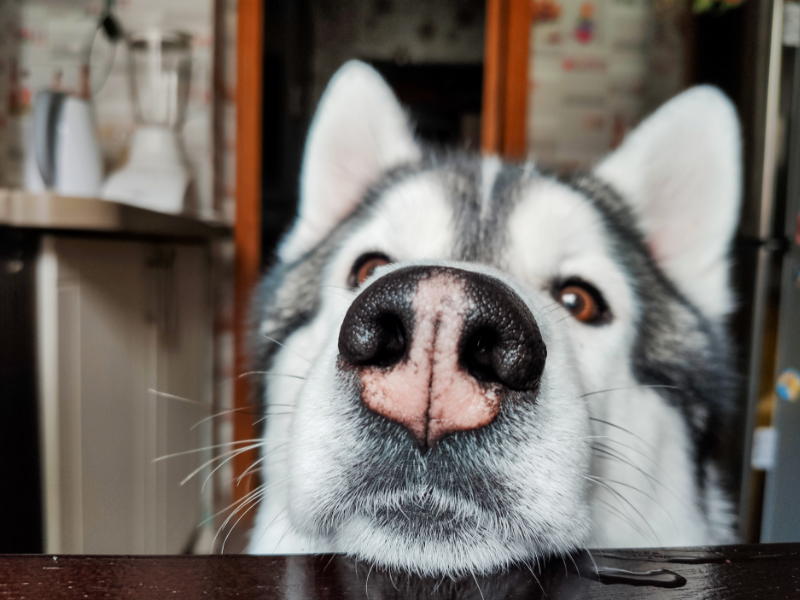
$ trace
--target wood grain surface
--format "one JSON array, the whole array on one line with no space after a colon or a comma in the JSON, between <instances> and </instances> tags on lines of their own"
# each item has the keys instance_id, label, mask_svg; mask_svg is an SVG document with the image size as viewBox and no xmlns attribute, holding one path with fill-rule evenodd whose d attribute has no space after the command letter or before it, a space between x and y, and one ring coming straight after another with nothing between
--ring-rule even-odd
<instances>
[{"instance_id":1,"label":"wood grain surface","mask_svg":"<svg viewBox=\"0 0 800 600\"><path fill-rule=\"evenodd\" d=\"M418 578L384 572L338 555L269 556L261 557L239 555L219 556L134 557L85 556L0 556L0 595L1 599L145 598L150 599L183 598L314 599L325 600L348 599L370 600L417 598L484 600L499 599L621 599L787 600L800 598L800 544L781 544L682 549L622 551L593 551L551 561L536 569L515 568L493 577L468 577L460 581Z\"/></svg>"}]
</instances>

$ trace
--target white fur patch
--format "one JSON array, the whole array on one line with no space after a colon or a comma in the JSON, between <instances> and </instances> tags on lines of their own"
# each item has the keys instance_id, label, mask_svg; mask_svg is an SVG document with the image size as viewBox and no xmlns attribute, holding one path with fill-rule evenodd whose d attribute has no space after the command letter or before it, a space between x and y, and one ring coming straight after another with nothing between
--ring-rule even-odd
<instances>
[{"instance_id":1,"label":"white fur patch","mask_svg":"<svg viewBox=\"0 0 800 600\"><path fill-rule=\"evenodd\" d=\"M628 136L620 148L602 162L595 171L598 176L612 184L631 204L646 235L652 253L661 266L687 296L711 318L726 316L733 306L728 283L728 255L730 241L738 220L741 191L741 143L736 112L730 101L714 87L696 87L667 103Z\"/></svg>"},{"instance_id":2,"label":"white fur patch","mask_svg":"<svg viewBox=\"0 0 800 600\"><path fill-rule=\"evenodd\" d=\"M498 156L488 156L483 158L481 166L481 209L480 214L483 221L491 214L492 208L491 197L495 181L502 169L502 162Z\"/></svg>"},{"instance_id":3,"label":"white fur patch","mask_svg":"<svg viewBox=\"0 0 800 600\"><path fill-rule=\"evenodd\" d=\"M301 177L301 200L296 227L280 249L283 260L291 261L314 246L360 202L366 189L377 180L384 171L401 164L418 161L422 153L414 140L405 113L388 86L374 69L358 61L350 61L339 70L324 93L319 108L311 126L304 156Z\"/></svg>"}]
</instances>

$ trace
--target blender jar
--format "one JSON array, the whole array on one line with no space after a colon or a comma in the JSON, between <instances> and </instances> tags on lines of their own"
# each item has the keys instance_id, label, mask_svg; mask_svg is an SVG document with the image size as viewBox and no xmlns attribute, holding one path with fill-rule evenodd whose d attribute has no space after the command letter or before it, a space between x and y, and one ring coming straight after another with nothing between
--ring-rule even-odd
<instances>
[{"instance_id":1,"label":"blender jar","mask_svg":"<svg viewBox=\"0 0 800 600\"><path fill-rule=\"evenodd\" d=\"M163 127L179 131L183 123L187 105L191 73L191 34L179 31L169 31L150 30L131 33L127 38L129 53L129 70L130 84L136 120L138 125Z\"/></svg>"}]
</instances>

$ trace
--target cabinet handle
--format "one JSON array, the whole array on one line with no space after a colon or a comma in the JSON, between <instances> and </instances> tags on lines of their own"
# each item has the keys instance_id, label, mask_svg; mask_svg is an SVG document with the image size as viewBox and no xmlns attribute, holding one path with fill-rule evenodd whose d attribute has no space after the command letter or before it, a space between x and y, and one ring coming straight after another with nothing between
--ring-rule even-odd
<instances>
[{"instance_id":1,"label":"cabinet handle","mask_svg":"<svg viewBox=\"0 0 800 600\"><path fill-rule=\"evenodd\" d=\"M175 290L175 260L176 252L175 247L155 246L150 252L146 259L146 266L148 273L148 297L146 313L146 321L155 324L160 334L166 338L172 339L177 335L178 327L178 317L177 296Z\"/></svg>"}]
</instances>

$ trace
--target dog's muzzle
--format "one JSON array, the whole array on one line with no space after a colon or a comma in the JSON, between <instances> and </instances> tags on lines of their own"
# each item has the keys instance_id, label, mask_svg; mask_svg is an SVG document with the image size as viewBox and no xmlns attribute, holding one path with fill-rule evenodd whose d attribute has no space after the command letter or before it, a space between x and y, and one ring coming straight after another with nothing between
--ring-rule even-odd
<instances>
[{"instance_id":1,"label":"dog's muzzle","mask_svg":"<svg viewBox=\"0 0 800 600\"><path fill-rule=\"evenodd\" d=\"M521 298L505 284L491 276L449 267L415 266L394 270L373 283L354 300L344 319L339 335L340 368L356 370L360 376L362 401L373 411L406 427L414 436L423 450L432 447L447 434L476 429L492 422L500 411L503 400L509 391L536 392L545 365L546 349L535 319Z\"/></svg>"}]
</instances>

